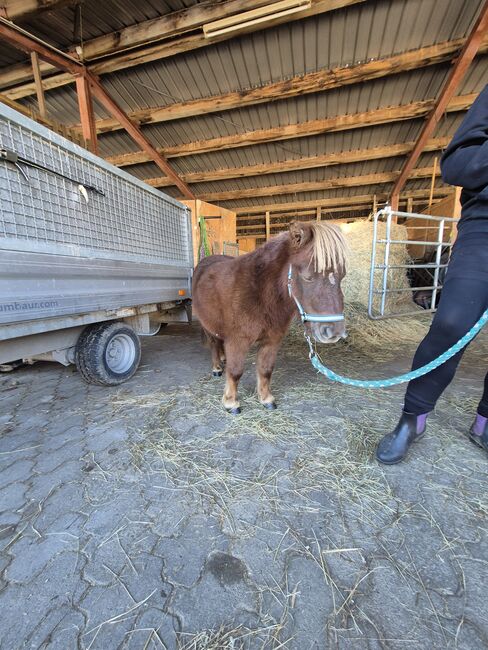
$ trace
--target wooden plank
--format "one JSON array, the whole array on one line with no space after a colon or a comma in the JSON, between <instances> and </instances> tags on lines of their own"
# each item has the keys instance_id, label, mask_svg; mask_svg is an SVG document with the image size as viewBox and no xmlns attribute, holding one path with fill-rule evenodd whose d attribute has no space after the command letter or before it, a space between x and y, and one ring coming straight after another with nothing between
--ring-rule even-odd
<instances>
[{"instance_id":1,"label":"wooden plank","mask_svg":"<svg viewBox=\"0 0 488 650\"><path fill-rule=\"evenodd\" d=\"M96 74L104 74L129 68L226 41L236 36L231 32L208 40L200 29L206 23L216 18L237 13L252 7L266 4L265 0L227 0L227 2L212 2L204 3L155 19L143 22L85 42L82 49L83 60L88 62L104 57L102 61L90 62L90 70ZM312 0L312 8L275 20L273 25L294 21L364 2L366 0ZM16 65L2 75L4 87L20 83L9 95L13 100L34 94L33 84L29 82L33 75L24 66ZM43 72L53 74L45 83L45 91L74 82L73 76L56 74L52 65L44 68ZM143 45L148 47L137 49L133 48ZM255 31L252 27L247 33ZM197 29L198 33L190 32Z\"/></svg>"},{"instance_id":2,"label":"wooden plank","mask_svg":"<svg viewBox=\"0 0 488 650\"><path fill-rule=\"evenodd\" d=\"M325 167L334 165L388 158L407 154L414 146L415 142L409 142L357 150L330 153L317 156L300 158L241 167L224 168L215 170L182 174L181 178L188 183L208 182L286 172L307 169ZM433 139L427 143L426 151L435 151L445 148L450 140L449 136ZM166 187L172 184L166 177L146 178L145 182L155 187Z\"/></svg>"},{"instance_id":3,"label":"wooden plank","mask_svg":"<svg viewBox=\"0 0 488 650\"><path fill-rule=\"evenodd\" d=\"M270 236L270 212L268 211L266 211L265 216L265 222L266 236L266 240L269 240Z\"/></svg>"},{"instance_id":4,"label":"wooden plank","mask_svg":"<svg viewBox=\"0 0 488 650\"><path fill-rule=\"evenodd\" d=\"M335 198L326 198L318 200L300 201L264 204L259 206L244 206L233 208L237 215L245 215L262 214L266 211L272 212L298 210L310 207L316 208L319 204L326 212L333 207L366 205L371 205L373 198L372 194ZM410 196L415 199L420 198L428 200L429 190L413 190L405 193L404 200ZM449 188L439 188L434 191L434 197L444 197L453 189ZM379 203L385 203L390 196L386 193L378 193L377 198Z\"/></svg>"},{"instance_id":5,"label":"wooden plank","mask_svg":"<svg viewBox=\"0 0 488 650\"><path fill-rule=\"evenodd\" d=\"M87 148L97 155L98 152L97 135L95 125L95 120L93 108L93 104L90 87L88 81L85 77L80 75L76 80L76 86L78 102L83 132L82 132Z\"/></svg>"},{"instance_id":6,"label":"wooden plank","mask_svg":"<svg viewBox=\"0 0 488 650\"><path fill-rule=\"evenodd\" d=\"M17 21L41 12L52 10L56 8L70 4L75 4L75 0L3 0L2 6L0 10L0 15L12 21Z\"/></svg>"},{"instance_id":7,"label":"wooden plank","mask_svg":"<svg viewBox=\"0 0 488 650\"><path fill-rule=\"evenodd\" d=\"M37 52L31 52L31 63L34 76L34 81L36 89L36 93L38 105L39 113L43 118L47 118L47 112L45 99L43 87L42 83L42 79L39 67L39 58Z\"/></svg>"},{"instance_id":8,"label":"wooden plank","mask_svg":"<svg viewBox=\"0 0 488 650\"><path fill-rule=\"evenodd\" d=\"M222 192L209 192L196 195L199 199L212 202L218 202L251 198L328 190L338 188L345 188L390 183L394 182L401 172L392 172L378 173L359 176L344 176L331 178L324 181L318 181L260 187ZM411 175L411 179L428 178L433 176L434 168L416 168ZM435 170L438 176L440 174L439 170Z\"/></svg>"},{"instance_id":9,"label":"wooden plank","mask_svg":"<svg viewBox=\"0 0 488 650\"><path fill-rule=\"evenodd\" d=\"M92 93L105 107L112 115L122 123L125 129L146 154L167 176L171 178L186 198L195 198L189 187L182 181L162 154L158 152L142 133L139 127L132 122L121 108L108 94L97 77L91 73L80 63L55 49L41 43L35 39L30 37L27 32L20 32L12 25L0 20L0 35L7 42L19 49L29 53L35 51L44 59L49 61L60 68L67 70L75 75L83 75L89 84Z\"/></svg>"},{"instance_id":10,"label":"wooden plank","mask_svg":"<svg viewBox=\"0 0 488 650\"><path fill-rule=\"evenodd\" d=\"M478 51L488 31L488 0L485 0L475 24L472 29L444 84L440 93L427 119L415 146L404 165L401 173L392 191L392 208L397 203L399 194L405 185L423 150L427 141L432 135L438 123L448 106Z\"/></svg>"},{"instance_id":11,"label":"wooden plank","mask_svg":"<svg viewBox=\"0 0 488 650\"><path fill-rule=\"evenodd\" d=\"M241 134L215 138L203 141L196 141L159 150L168 158L201 154L210 152L302 137L307 137L321 134L384 124L407 120L425 116L433 106L435 100L424 100L409 104L373 110L361 113L333 117L320 120L314 120L297 124L279 126L269 129L258 130ZM148 162L148 157L142 151L108 157L108 161L118 166L123 166ZM453 98L447 108L447 112L456 112L465 110L470 107L478 94L474 93Z\"/></svg>"},{"instance_id":12,"label":"wooden plank","mask_svg":"<svg viewBox=\"0 0 488 650\"><path fill-rule=\"evenodd\" d=\"M383 77L448 61L464 45L464 39L457 39L445 43L426 47L386 58L353 65L323 70L294 77L286 80L252 88L185 102L178 102L160 107L136 110L129 114L130 118L142 124L154 124L172 120L242 108L263 103L330 90ZM115 121L109 118L97 121L97 132L104 133L115 131L122 127ZM488 50L488 41L483 49Z\"/></svg>"}]
</instances>

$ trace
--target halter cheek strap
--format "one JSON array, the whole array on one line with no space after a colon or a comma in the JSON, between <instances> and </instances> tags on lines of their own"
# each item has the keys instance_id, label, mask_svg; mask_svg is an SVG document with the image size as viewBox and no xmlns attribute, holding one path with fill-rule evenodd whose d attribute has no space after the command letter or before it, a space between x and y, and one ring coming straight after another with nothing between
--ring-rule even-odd
<instances>
[{"instance_id":1,"label":"halter cheek strap","mask_svg":"<svg viewBox=\"0 0 488 650\"><path fill-rule=\"evenodd\" d=\"M324 323L339 322L345 320L344 314L323 315L319 314L310 314L305 311L297 298L293 293L292 288L292 265L290 264L288 272L288 280L287 284L289 296L295 301L302 323L309 322Z\"/></svg>"}]
</instances>

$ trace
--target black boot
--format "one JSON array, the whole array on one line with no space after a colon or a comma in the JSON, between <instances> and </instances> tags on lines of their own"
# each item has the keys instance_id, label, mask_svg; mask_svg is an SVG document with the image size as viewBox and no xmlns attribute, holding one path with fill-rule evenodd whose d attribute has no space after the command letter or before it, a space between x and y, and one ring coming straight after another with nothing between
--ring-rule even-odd
<instances>
[{"instance_id":1,"label":"black boot","mask_svg":"<svg viewBox=\"0 0 488 650\"><path fill-rule=\"evenodd\" d=\"M470 429L468 435L471 441L484 449L488 452L488 418L482 416L478 413L473 424Z\"/></svg>"},{"instance_id":2,"label":"black boot","mask_svg":"<svg viewBox=\"0 0 488 650\"><path fill-rule=\"evenodd\" d=\"M427 414L417 415L403 411L400 419L394 431L384 436L379 443L376 450L376 457L378 461L384 464L395 464L404 459L411 444L421 438L425 434Z\"/></svg>"}]
</instances>

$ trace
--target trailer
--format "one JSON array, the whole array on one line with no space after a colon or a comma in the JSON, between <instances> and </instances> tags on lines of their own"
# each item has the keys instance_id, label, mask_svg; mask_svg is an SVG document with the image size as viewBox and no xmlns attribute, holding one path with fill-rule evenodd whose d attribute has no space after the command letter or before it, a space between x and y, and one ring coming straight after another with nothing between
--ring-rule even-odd
<instances>
[{"instance_id":1,"label":"trailer","mask_svg":"<svg viewBox=\"0 0 488 650\"><path fill-rule=\"evenodd\" d=\"M191 282L193 266L190 214L184 205L19 113L0 103L0 364L22 361L51 360L67 365L75 363L85 381L106 385L117 385L134 375L140 360L140 336L155 334L163 323L191 320Z\"/></svg>"}]
</instances>

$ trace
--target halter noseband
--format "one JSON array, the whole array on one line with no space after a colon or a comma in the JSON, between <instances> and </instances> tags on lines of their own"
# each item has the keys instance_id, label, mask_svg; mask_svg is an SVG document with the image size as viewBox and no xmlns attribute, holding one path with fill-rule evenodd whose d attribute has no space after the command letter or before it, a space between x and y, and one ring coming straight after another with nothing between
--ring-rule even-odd
<instances>
[{"instance_id":1,"label":"halter noseband","mask_svg":"<svg viewBox=\"0 0 488 650\"><path fill-rule=\"evenodd\" d=\"M288 280L287 284L289 296L295 301L300 315L301 320L303 323L307 322L326 323L339 322L345 320L344 314L323 315L317 314L308 314L303 308L301 304L292 291L292 265L290 264L288 272Z\"/></svg>"}]
</instances>

